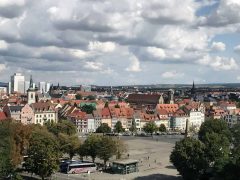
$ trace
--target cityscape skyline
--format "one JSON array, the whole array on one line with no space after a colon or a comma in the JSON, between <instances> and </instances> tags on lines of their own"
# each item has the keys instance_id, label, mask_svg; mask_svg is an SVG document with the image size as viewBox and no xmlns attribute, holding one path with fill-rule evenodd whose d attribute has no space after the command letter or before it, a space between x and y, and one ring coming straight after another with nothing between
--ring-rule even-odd
<instances>
[{"instance_id":1,"label":"cityscape skyline","mask_svg":"<svg viewBox=\"0 0 240 180\"><path fill-rule=\"evenodd\" d=\"M178 0L166 1L143 0L123 1L119 2L115 0L93 1L78 0L69 2L64 0L45 1L40 3L27 0L12 0L10 1L1 1L0 6L0 59L0 71L1 81L8 82L10 75L14 72L23 73L27 76L33 75L37 81L48 81L52 83L59 83L67 85L84 84L111 85L150 84L191 84L193 80L198 84L219 82L224 83L240 82L239 68L240 46L239 30L240 26L240 16L239 12L240 2L236 0L214 0L210 1L188 0L182 2L180 7Z\"/></svg>"}]
</instances>

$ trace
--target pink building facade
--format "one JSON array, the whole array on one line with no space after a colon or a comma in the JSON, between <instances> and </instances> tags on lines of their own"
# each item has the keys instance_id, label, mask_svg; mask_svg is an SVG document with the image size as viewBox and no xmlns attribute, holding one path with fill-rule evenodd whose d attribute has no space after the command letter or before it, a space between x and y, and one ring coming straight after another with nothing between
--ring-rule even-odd
<instances>
[{"instance_id":1,"label":"pink building facade","mask_svg":"<svg viewBox=\"0 0 240 180\"><path fill-rule=\"evenodd\" d=\"M22 108L21 115L21 122L24 124L35 124L34 115L33 109L31 108L29 104L27 104Z\"/></svg>"}]
</instances>

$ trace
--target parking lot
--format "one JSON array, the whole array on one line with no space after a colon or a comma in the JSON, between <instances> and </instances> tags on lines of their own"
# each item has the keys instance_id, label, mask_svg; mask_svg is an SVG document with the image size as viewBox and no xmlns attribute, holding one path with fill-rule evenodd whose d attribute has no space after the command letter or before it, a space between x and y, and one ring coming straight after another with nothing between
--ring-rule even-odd
<instances>
[{"instance_id":1,"label":"parking lot","mask_svg":"<svg viewBox=\"0 0 240 180\"><path fill-rule=\"evenodd\" d=\"M143 180L148 179L155 180L153 179L173 180L182 179L178 175L177 171L172 165L169 161L169 157L173 147L176 141L177 141L184 137L180 135L160 135L162 136L146 137L123 136L119 137L128 145L128 151L125 155L126 159L128 157L127 154L129 154L129 159L135 159L139 161L139 172L134 173L125 175L112 174L99 172L88 174L68 174L70 175L58 173L54 175L54 179L64 180L67 179L87 179L96 180L100 179L105 180L111 180L130 179ZM100 162L100 160L98 159L95 161ZM116 159L111 159L112 161Z\"/></svg>"}]
</instances>

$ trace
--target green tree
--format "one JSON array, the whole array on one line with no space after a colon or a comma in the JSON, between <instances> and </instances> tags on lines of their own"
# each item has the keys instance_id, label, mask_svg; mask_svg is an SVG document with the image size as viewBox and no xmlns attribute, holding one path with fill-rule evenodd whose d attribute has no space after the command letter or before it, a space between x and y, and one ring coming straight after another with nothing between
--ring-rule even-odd
<instances>
[{"instance_id":1,"label":"green tree","mask_svg":"<svg viewBox=\"0 0 240 180\"><path fill-rule=\"evenodd\" d=\"M110 133L111 132L111 128L109 127L107 123L103 123L96 129L96 133Z\"/></svg>"},{"instance_id":2,"label":"green tree","mask_svg":"<svg viewBox=\"0 0 240 180\"><path fill-rule=\"evenodd\" d=\"M120 138L115 138L116 153L116 159L121 159L122 155L127 152L128 147L127 144L123 143L125 142L119 139Z\"/></svg>"},{"instance_id":3,"label":"green tree","mask_svg":"<svg viewBox=\"0 0 240 180\"><path fill-rule=\"evenodd\" d=\"M104 106L106 108L108 108L109 107L109 103L107 101Z\"/></svg>"},{"instance_id":4,"label":"green tree","mask_svg":"<svg viewBox=\"0 0 240 180\"><path fill-rule=\"evenodd\" d=\"M87 113L88 114L92 114L95 109L96 111L96 109L93 105L89 104L90 105L86 104L82 106L81 109L82 111Z\"/></svg>"},{"instance_id":5,"label":"green tree","mask_svg":"<svg viewBox=\"0 0 240 180\"><path fill-rule=\"evenodd\" d=\"M4 179L8 174L12 173L14 169L11 163L11 154L10 152L12 151L11 144L11 136L10 127L10 123L6 121L2 121L4 122L0 122L0 179Z\"/></svg>"},{"instance_id":6,"label":"green tree","mask_svg":"<svg viewBox=\"0 0 240 180\"><path fill-rule=\"evenodd\" d=\"M93 134L89 136L88 136L84 143L83 143L82 147L84 147L79 151L85 151L84 153L80 152L80 155L89 156L91 157L93 162L94 162L96 157L97 157L98 152L99 142L101 141L101 137Z\"/></svg>"},{"instance_id":7,"label":"green tree","mask_svg":"<svg viewBox=\"0 0 240 180\"><path fill-rule=\"evenodd\" d=\"M95 100L97 98L93 95L89 95L88 97L87 95L87 99L90 100Z\"/></svg>"},{"instance_id":8,"label":"green tree","mask_svg":"<svg viewBox=\"0 0 240 180\"><path fill-rule=\"evenodd\" d=\"M195 179L205 178L208 179L229 179L224 175L228 174L224 171L230 167L238 164L236 163L240 156L240 150L236 149L234 144L238 142L237 138L232 138L230 131L226 123L221 120L208 119L201 125L199 133L199 140L188 138L176 143L175 148L173 152L170 157L171 161L176 167L184 179L191 179L191 177L196 177ZM233 130L236 136L238 136L238 130ZM180 162L182 167L181 168L179 162ZM179 159L176 159L178 155ZM232 144L235 140L237 141ZM228 177L231 179L231 176ZM199 156L196 155L199 154Z\"/></svg>"},{"instance_id":9,"label":"green tree","mask_svg":"<svg viewBox=\"0 0 240 180\"><path fill-rule=\"evenodd\" d=\"M114 142L113 138L106 136L102 136L100 141L98 145L98 154L97 156L104 161L105 168L107 162L112 156L116 154L117 150L115 140Z\"/></svg>"},{"instance_id":10,"label":"green tree","mask_svg":"<svg viewBox=\"0 0 240 180\"><path fill-rule=\"evenodd\" d=\"M68 154L71 160L73 157L78 151L81 144L81 143L77 135L71 135L71 136L61 133L60 133L58 137L60 144L60 148L62 151L63 152Z\"/></svg>"},{"instance_id":11,"label":"green tree","mask_svg":"<svg viewBox=\"0 0 240 180\"><path fill-rule=\"evenodd\" d=\"M176 142L174 149L171 154L170 156L170 160L177 169L180 174L182 175L183 179L188 180L192 180L193 178L197 180L203 175L208 166L208 163L205 157L205 145L200 141L193 138L186 138L178 142Z\"/></svg>"},{"instance_id":12,"label":"green tree","mask_svg":"<svg viewBox=\"0 0 240 180\"><path fill-rule=\"evenodd\" d=\"M137 130L136 123L134 119L132 119L132 124L130 128L129 129L132 133L133 134L137 132Z\"/></svg>"},{"instance_id":13,"label":"green tree","mask_svg":"<svg viewBox=\"0 0 240 180\"><path fill-rule=\"evenodd\" d=\"M204 137L205 138L207 134L214 133L221 134L225 136L231 141L231 133L228 127L226 122L222 120L221 120L209 119L211 120L206 120L201 126L199 132L199 140L204 141Z\"/></svg>"},{"instance_id":14,"label":"green tree","mask_svg":"<svg viewBox=\"0 0 240 180\"><path fill-rule=\"evenodd\" d=\"M80 94L76 94L75 97L76 100L82 100L82 95Z\"/></svg>"},{"instance_id":15,"label":"green tree","mask_svg":"<svg viewBox=\"0 0 240 180\"><path fill-rule=\"evenodd\" d=\"M31 135L32 127L30 126L24 125L20 123L20 124L15 122L10 119L3 121L0 124L0 178L2 178L7 175L10 174L14 175L15 180L16 178L15 174L16 176L15 169L16 171L18 165L22 162L23 158L23 155L27 154L26 153L26 149L28 148L29 144L29 140Z\"/></svg>"},{"instance_id":16,"label":"green tree","mask_svg":"<svg viewBox=\"0 0 240 180\"><path fill-rule=\"evenodd\" d=\"M113 107L117 108L120 108L119 104L117 104Z\"/></svg>"},{"instance_id":17,"label":"green tree","mask_svg":"<svg viewBox=\"0 0 240 180\"><path fill-rule=\"evenodd\" d=\"M31 172L36 174L40 176L42 180L43 180L47 177L51 176L54 172L58 170L58 163L60 155L59 146L55 138L52 134L45 130L38 130L34 132L33 132L32 136L30 140L30 145L28 151L28 158L26 162L26 166Z\"/></svg>"},{"instance_id":18,"label":"green tree","mask_svg":"<svg viewBox=\"0 0 240 180\"><path fill-rule=\"evenodd\" d=\"M146 124L145 125L143 128L144 132L149 133L152 135L154 135L152 134L158 130L156 129L158 129L156 124L154 122L150 122Z\"/></svg>"},{"instance_id":19,"label":"green tree","mask_svg":"<svg viewBox=\"0 0 240 180\"><path fill-rule=\"evenodd\" d=\"M161 124L159 128L159 131L162 132L166 132L167 130L165 125L163 124Z\"/></svg>"},{"instance_id":20,"label":"green tree","mask_svg":"<svg viewBox=\"0 0 240 180\"><path fill-rule=\"evenodd\" d=\"M222 171L223 172L221 172L217 175L215 179L218 180L238 180L240 176L240 158L235 161L228 161L230 162L226 164Z\"/></svg>"},{"instance_id":21,"label":"green tree","mask_svg":"<svg viewBox=\"0 0 240 180\"><path fill-rule=\"evenodd\" d=\"M114 129L115 127L115 132L120 133L120 132L124 132L125 130L122 126L122 125L121 121L118 121L115 125Z\"/></svg>"},{"instance_id":22,"label":"green tree","mask_svg":"<svg viewBox=\"0 0 240 180\"><path fill-rule=\"evenodd\" d=\"M240 146L240 124L236 124L236 126L235 124L231 130L232 136L232 140L234 147L236 147Z\"/></svg>"},{"instance_id":23,"label":"green tree","mask_svg":"<svg viewBox=\"0 0 240 180\"><path fill-rule=\"evenodd\" d=\"M207 133L205 138L204 139L203 143L205 144L205 155L208 162L210 169L211 167L214 172L220 172L225 165L226 164L227 164L229 160L230 150L230 143L228 138L222 134L212 133Z\"/></svg>"},{"instance_id":24,"label":"green tree","mask_svg":"<svg viewBox=\"0 0 240 180\"><path fill-rule=\"evenodd\" d=\"M26 152L29 145L29 141L31 137L32 133L33 127L29 125L24 125L20 123L11 122L11 130L12 146L11 144L12 150L12 154L11 152L12 159L11 161L13 166L16 167L23 161L23 156L28 152Z\"/></svg>"},{"instance_id":25,"label":"green tree","mask_svg":"<svg viewBox=\"0 0 240 180\"><path fill-rule=\"evenodd\" d=\"M71 122L67 120L61 120L57 123L52 122L48 122L45 124L49 132L53 133L54 135L58 136L59 133L63 133L68 135L72 135L76 134L76 126Z\"/></svg>"}]
</instances>

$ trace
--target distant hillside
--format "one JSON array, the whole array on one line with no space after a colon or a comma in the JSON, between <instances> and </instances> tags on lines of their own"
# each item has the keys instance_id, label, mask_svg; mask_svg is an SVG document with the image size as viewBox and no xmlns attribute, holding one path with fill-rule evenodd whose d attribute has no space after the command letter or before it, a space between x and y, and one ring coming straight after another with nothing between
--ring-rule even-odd
<instances>
[{"instance_id":1,"label":"distant hillside","mask_svg":"<svg viewBox=\"0 0 240 180\"><path fill-rule=\"evenodd\" d=\"M8 83L0 82L0 87L7 87L8 85Z\"/></svg>"}]
</instances>

